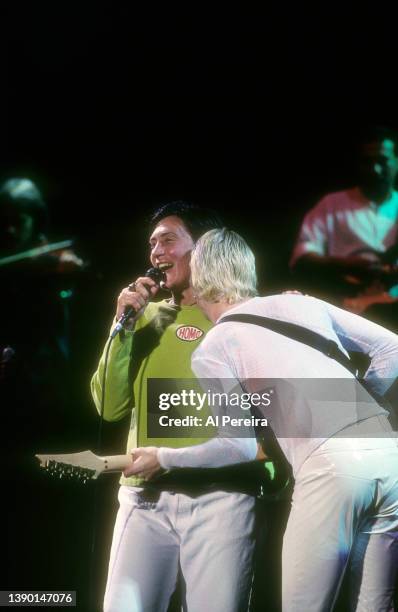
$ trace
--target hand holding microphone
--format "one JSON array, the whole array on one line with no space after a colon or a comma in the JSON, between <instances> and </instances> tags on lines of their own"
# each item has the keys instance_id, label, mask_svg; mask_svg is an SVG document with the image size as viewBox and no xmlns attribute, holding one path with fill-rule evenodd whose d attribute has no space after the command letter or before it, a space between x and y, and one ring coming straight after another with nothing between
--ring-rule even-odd
<instances>
[{"instance_id":1,"label":"hand holding microphone","mask_svg":"<svg viewBox=\"0 0 398 612\"><path fill-rule=\"evenodd\" d=\"M146 272L144 277L140 277L121 292L118 299L116 315L118 322L112 332L111 337L114 338L121 330L125 325L129 319L137 320L145 308L151 297L154 297L158 291L161 284L165 277L164 273L158 268L151 268Z\"/></svg>"}]
</instances>

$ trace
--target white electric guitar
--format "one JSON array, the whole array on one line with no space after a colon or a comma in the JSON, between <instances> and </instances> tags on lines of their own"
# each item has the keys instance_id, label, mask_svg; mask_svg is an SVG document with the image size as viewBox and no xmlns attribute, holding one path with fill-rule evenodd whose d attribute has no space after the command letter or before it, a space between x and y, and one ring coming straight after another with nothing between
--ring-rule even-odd
<instances>
[{"instance_id":1,"label":"white electric guitar","mask_svg":"<svg viewBox=\"0 0 398 612\"><path fill-rule=\"evenodd\" d=\"M92 451L85 451L71 454L39 454L35 455L40 462L40 466L50 474L62 478L72 478L80 481L84 483L91 479L97 479L101 474L122 471L132 464L132 455L97 456Z\"/></svg>"},{"instance_id":2,"label":"white electric guitar","mask_svg":"<svg viewBox=\"0 0 398 612\"><path fill-rule=\"evenodd\" d=\"M40 461L40 467L44 469L52 476L68 479L73 479L85 483L89 480L96 479L102 474L119 472L124 470L132 464L132 455L97 456L92 451L85 451L81 452L68 454L35 454L36 458ZM267 456L259 443L256 459L262 461L270 460L269 456Z\"/></svg>"}]
</instances>

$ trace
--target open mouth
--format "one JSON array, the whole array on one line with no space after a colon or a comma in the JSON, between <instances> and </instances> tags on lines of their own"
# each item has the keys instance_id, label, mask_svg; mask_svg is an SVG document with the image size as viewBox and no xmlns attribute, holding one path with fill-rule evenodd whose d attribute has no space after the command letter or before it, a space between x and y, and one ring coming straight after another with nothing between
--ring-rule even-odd
<instances>
[{"instance_id":1,"label":"open mouth","mask_svg":"<svg viewBox=\"0 0 398 612\"><path fill-rule=\"evenodd\" d=\"M159 263L158 266L159 269L164 272L168 270L173 267L173 264L171 263L165 262L161 262L163 263Z\"/></svg>"}]
</instances>

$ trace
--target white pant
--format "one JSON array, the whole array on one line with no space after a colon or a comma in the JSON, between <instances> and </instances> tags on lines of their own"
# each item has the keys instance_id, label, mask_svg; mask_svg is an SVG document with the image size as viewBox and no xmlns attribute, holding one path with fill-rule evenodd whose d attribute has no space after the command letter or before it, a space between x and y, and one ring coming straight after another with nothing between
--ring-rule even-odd
<instances>
[{"instance_id":1,"label":"white pant","mask_svg":"<svg viewBox=\"0 0 398 612\"><path fill-rule=\"evenodd\" d=\"M283 610L287 612L326 612L333 608L346 567L349 567L351 582L351 609L363 612L385 612L393 610L393 594L398 565L398 450L396 441L389 439L330 439L307 459L298 473L293 494L292 507L283 543L282 581L283 585Z\"/></svg>"},{"instance_id":2,"label":"white pant","mask_svg":"<svg viewBox=\"0 0 398 612\"><path fill-rule=\"evenodd\" d=\"M144 501L141 488L122 486L119 492L120 507L115 524L104 605L104 612L166 612L171 595L175 589L179 562L186 584L187 608L189 612L242 612L246 610L251 585L254 519L254 498L237 493L212 492L195 498L163 491L157 501Z\"/></svg>"}]
</instances>

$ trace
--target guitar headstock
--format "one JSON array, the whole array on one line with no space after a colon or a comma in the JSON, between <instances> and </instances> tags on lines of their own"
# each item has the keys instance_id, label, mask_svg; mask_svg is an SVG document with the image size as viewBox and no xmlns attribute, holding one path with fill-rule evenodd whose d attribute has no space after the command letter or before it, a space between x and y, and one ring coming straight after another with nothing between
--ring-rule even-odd
<instances>
[{"instance_id":1,"label":"guitar headstock","mask_svg":"<svg viewBox=\"0 0 398 612\"><path fill-rule=\"evenodd\" d=\"M104 460L90 451L68 454L58 454L48 455L40 454L34 455L40 460L40 466L47 471L50 475L67 479L73 479L85 483L89 480L98 478L99 475L106 470L106 466Z\"/></svg>"}]
</instances>

